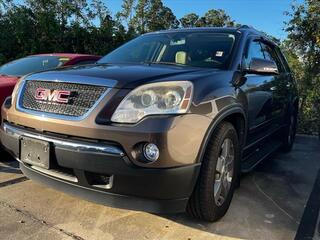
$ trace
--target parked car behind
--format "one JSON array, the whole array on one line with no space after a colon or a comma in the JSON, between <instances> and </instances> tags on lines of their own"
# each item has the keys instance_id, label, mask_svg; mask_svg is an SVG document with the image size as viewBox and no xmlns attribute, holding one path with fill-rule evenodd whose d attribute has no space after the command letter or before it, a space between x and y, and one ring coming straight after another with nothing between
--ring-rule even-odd
<instances>
[{"instance_id":1,"label":"parked car behind","mask_svg":"<svg viewBox=\"0 0 320 240\"><path fill-rule=\"evenodd\" d=\"M75 54L53 53L55 54L44 54L34 55L19 59L13 61L3 65L0 68L0 104L1 106L6 97L10 96L12 92L15 85L20 77L33 72L37 72L52 69L59 67L65 66L76 65L88 64L93 63L100 59L100 57L95 55Z\"/></svg>"}]
</instances>

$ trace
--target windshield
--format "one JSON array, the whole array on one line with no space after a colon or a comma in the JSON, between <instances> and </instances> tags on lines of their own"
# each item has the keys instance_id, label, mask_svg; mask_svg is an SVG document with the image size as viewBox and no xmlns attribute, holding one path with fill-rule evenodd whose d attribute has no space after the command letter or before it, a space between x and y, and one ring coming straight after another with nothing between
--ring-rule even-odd
<instances>
[{"instance_id":1,"label":"windshield","mask_svg":"<svg viewBox=\"0 0 320 240\"><path fill-rule=\"evenodd\" d=\"M138 63L161 64L170 64L186 66L210 68L223 68L228 60L230 56L235 40L235 36L233 34L223 33L210 33L204 32L200 33L190 32L181 33L174 32L176 33L163 33L144 35L133 40L115 50L101 59L98 63Z\"/></svg>"},{"instance_id":2,"label":"windshield","mask_svg":"<svg viewBox=\"0 0 320 240\"><path fill-rule=\"evenodd\" d=\"M67 61L69 60L69 59L61 57L51 56L31 56L25 58L19 59L8 63L0 67L0 75L18 76L22 76L33 72L37 72L46 70L58 67L62 65Z\"/></svg>"}]
</instances>

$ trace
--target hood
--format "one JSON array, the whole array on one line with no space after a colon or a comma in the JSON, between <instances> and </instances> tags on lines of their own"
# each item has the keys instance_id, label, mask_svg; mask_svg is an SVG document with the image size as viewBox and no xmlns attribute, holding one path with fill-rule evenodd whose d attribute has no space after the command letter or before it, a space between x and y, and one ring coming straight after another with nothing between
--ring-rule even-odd
<instances>
[{"instance_id":1,"label":"hood","mask_svg":"<svg viewBox=\"0 0 320 240\"><path fill-rule=\"evenodd\" d=\"M206 75L219 70L175 66L150 64L140 65L127 65L123 64L113 65L94 65L76 66L64 68L32 74L27 77L27 80L44 80L67 81L76 81L79 83L87 84L94 83L102 84L109 87L120 88L128 88L130 89L146 83L161 81L189 80Z\"/></svg>"}]
</instances>

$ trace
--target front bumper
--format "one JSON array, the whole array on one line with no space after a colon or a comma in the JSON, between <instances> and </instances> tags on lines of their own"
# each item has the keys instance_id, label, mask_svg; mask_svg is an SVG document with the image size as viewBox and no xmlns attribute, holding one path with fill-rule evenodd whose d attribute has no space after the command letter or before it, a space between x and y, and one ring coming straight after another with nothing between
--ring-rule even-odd
<instances>
[{"instance_id":1,"label":"front bumper","mask_svg":"<svg viewBox=\"0 0 320 240\"><path fill-rule=\"evenodd\" d=\"M30 178L68 193L79 195L84 198L93 201L115 207L153 212L175 212L184 211L195 184L200 168L200 163L177 167L160 169L140 167L132 164L120 146L111 143L86 141L85 139L66 139L52 135L36 132L36 131L4 122L1 131L1 141L3 145L20 163L20 167L24 174ZM53 169L48 170L33 166L20 161L20 138L27 137L49 142L53 149L50 160L55 162ZM103 183L96 180L103 179Z\"/></svg>"}]
</instances>

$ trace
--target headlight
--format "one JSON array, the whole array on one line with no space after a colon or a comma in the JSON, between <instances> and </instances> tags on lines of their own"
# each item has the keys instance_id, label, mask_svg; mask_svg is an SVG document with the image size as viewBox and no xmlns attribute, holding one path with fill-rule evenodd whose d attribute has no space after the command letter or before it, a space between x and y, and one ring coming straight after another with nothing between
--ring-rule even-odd
<instances>
[{"instance_id":1,"label":"headlight","mask_svg":"<svg viewBox=\"0 0 320 240\"><path fill-rule=\"evenodd\" d=\"M169 114L182 114L187 112L190 106L192 100L193 84L188 81L175 81L173 82L163 82L147 84L137 88L130 92L122 101L114 113L111 119L113 122L124 123L135 123L137 122L146 116L150 115Z\"/></svg>"}]
</instances>

